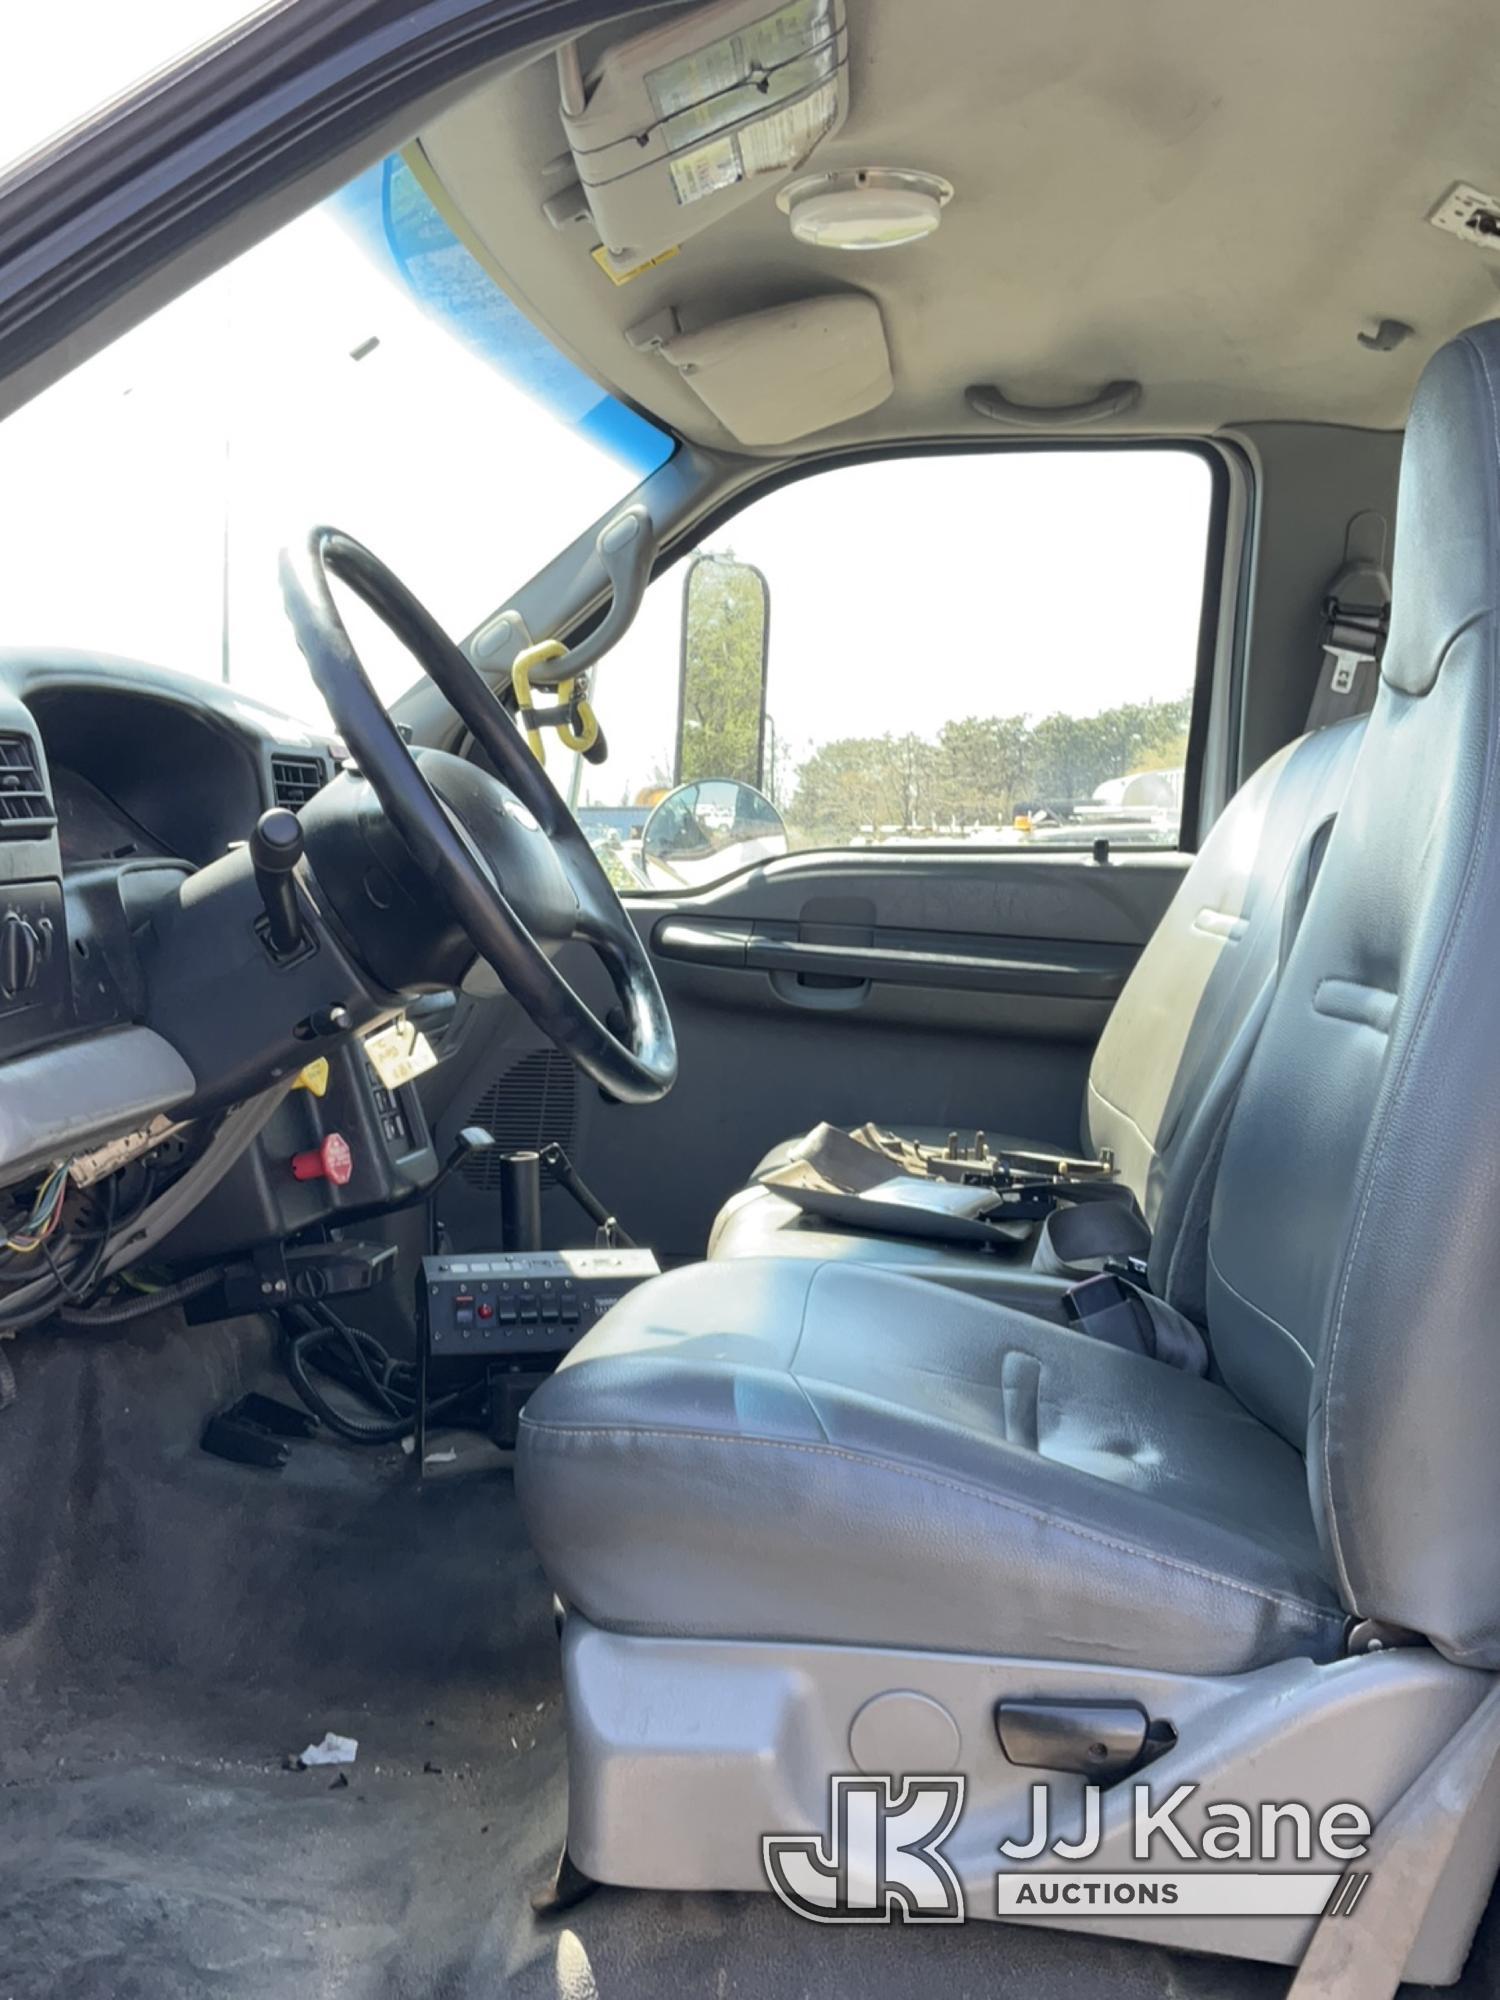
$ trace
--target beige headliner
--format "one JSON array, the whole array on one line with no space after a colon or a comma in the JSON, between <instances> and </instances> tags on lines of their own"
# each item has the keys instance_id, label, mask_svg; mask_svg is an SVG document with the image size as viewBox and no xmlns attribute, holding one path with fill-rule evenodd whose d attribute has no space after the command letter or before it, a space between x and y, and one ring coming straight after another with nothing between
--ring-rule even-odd
<instances>
[{"instance_id":1,"label":"beige headliner","mask_svg":"<svg viewBox=\"0 0 1500 2000\"><path fill-rule=\"evenodd\" d=\"M849 0L852 108L846 128L817 154L817 165L912 165L946 174L958 190L934 241L860 258L796 245L769 192L687 244L677 258L617 289L590 260L590 228L555 231L539 204L570 181L550 61L486 87L420 135L446 209L520 305L600 380L704 444L732 443L666 363L628 347L623 328L672 305L685 326L832 288L866 288L882 305L897 385L887 405L793 449L904 436L1000 433L965 409L965 385L994 380L1015 400L1069 402L1122 375L1145 383L1144 405L1116 429L1161 433L1275 418L1399 427L1422 361L1452 331L1500 312L1500 253L1473 249L1429 225L1426 214L1457 179L1500 195L1500 10L1485 0ZM1417 335L1393 354L1367 352L1355 338L1385 316L1410 322Z\"/></svg>"}]
</instances>

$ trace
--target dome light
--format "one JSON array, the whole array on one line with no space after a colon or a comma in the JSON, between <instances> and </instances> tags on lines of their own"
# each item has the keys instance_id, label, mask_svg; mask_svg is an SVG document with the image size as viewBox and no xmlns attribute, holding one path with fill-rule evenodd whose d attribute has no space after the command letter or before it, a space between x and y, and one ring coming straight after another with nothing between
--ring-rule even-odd
<instances>
[{"instance_id":1,"label":"dome light","mask_svg":"<svg viewBox=\"0 0 1500 2000\"><path fill-rule=\"evenodd\" d=\"M921 240L938 230L942 210L955 193L952 184L938 175L914 170L871 169L817 173L794 180L777 194L777 205L789 218L793 234L800 241L819 248L864 251L898 247Z\"/></svg>"}]
</instances>

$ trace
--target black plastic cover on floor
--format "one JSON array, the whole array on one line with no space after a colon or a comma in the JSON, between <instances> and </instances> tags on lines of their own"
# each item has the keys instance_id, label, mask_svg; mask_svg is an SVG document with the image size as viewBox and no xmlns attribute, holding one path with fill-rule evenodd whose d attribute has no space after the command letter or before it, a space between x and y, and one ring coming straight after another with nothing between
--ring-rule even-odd
<instances>
[{"instance_id":1,"label":"black plastic cover on floor","mask_svg":"<svg viewBox=\"0 0 1500 2000\"><path fill-rule=\"evenodd\" d=\"M1010 1926L840 1932L800 1922L770 1898L599 1892L560 1919L535 1920L527 1899L546 1878L565 1829L565 1759L550 1598L524 1540L507 1469L482 1445L417 1491L402 1453L302 1443L279 1474L230 1465L197 1449L204 1417L250 1386L274 1388L268 1327L242 1322L185 1332L177 1323L122 1338L32 1336L6 1346L20 1394L0 1415L0 1997L270 2000L637 1996L1007 1995L1226 2000L1283 1993L1286 1973ZM333 1770L284 1770L283 1760L331 1730L359 1741L345 1785ZM1494 1991L1488 1924L1463 1990Z\"/></svg>"}]
</instances>

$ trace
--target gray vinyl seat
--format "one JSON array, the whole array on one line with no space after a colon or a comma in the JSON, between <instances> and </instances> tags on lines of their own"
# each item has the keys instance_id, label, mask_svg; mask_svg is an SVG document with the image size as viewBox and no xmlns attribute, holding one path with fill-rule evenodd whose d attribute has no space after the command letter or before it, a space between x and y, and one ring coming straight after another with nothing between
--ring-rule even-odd
<instances>
[{"instance_id":1,"label":"gray vinyl seat","mask_svg":"<svg viewBox=\"0 0 1500 2000\"><path fill-rule=\"evenodd\" d=\"M1330 827L1347 788L1366 724L1359 717L1310 734L1278 752L1244 784L1216 823L1138 961L1110 1017L1093 1059L1080 1118L1083 1154L1114 1153L1119 1190L1133 1199L1146 1228L1121 1231L1120 1250L1148 1247L1153 1291L1199 1324L1205 1316L1207 1203L1226 1113L1240 1082ZM707 1252L712 1260L775 1255L869 1263L956 1282L995 1259L983 1250L837 1227L805 1213L755 1178L786 1159L798 1141L786 1139L760 1160L751 1183L730 1199L715 1221ZM990 1133L997 1149L1056 1151L1055 1141ZM947 1128L907 1126L904 1137L941 1145Z\"/></svg>"},{"instance_id":2,"label":"gray vinyl seat","mask_svg":"<svg viewBox=\"0 0 1500 2000\"><path fill-rule=\"evenodd\" d=\"M1450 342L1423 374L1406 439L1393 576L1395 611L1374 710L1312 893L1228 1119L1208 1226L1208 1323L1222 1382L1193 1376L949 1289L824 1259L693 1266L630 1293L526 1405L517 1475L529 1530L556 1591L595 1627L693 1639L786 1639L1231 1673L1263 1662L1335 1653L1346 1613L1411 1629L1452 1662L1500 1669L1499 1343L1493 1335L1500 1292L1500 1052L1493 1027L1500 970L1500 687L1496 634L1500 583L1500 324Z\"/></svg>"},{"instance_id":3,"label":"gray vinyl seat","mask_svg":"<svg viewBox=\"0 0 1500 2000\"><path fill-rule=\"evenodd\" d=\"M637 1632L879 1645L905 1642L954 1651L1145 1664L1181 1672L1226 1673L1299 1652L1326 1659L1337 1652L1345 1618L1315 1535L1300 1455L1214 1384L1012 1310L863 1266L770 1258L684 1268L648 1285L619 1305L525 1409L521 1485L531 1537L553 1584L595 1624Z\"/></svg>"}]
</instances>

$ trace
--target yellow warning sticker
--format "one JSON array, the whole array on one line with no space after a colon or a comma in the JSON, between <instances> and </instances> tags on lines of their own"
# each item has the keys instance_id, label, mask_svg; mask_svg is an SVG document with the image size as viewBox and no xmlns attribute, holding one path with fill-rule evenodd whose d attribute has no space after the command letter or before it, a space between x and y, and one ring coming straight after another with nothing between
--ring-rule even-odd
<instances>
[{"instance_id":1,"label":"yellow warning sticker","mask_svg":"<svg viewBox=\"0 0 1500 2000\"><path fill-rule=\"evenodd\" d=\"M623 269L616 266L610 259L610 254L603 245L594 248L591 254L592 258L614 285L621 286L641 275L676 257L679 253L679 246L674 246L645 261Z\"/></svg>"}]
</instances>

